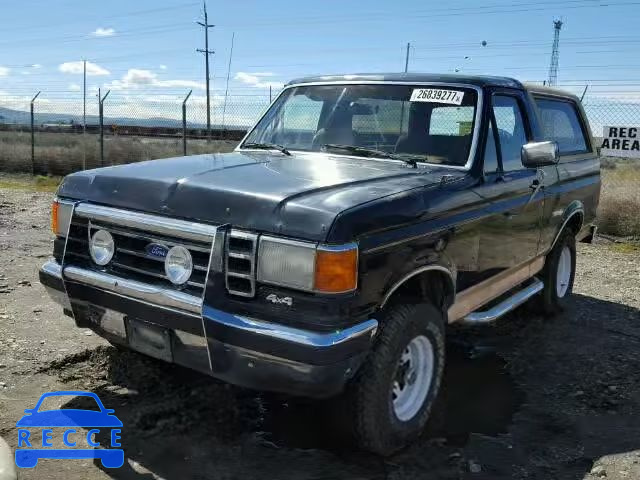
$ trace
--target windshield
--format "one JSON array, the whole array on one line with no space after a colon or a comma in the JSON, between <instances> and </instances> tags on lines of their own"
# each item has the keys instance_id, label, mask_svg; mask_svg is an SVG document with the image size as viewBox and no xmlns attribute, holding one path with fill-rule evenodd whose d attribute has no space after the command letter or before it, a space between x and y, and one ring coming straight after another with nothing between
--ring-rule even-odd
<instances>
[{"instance_id":1,"label":"windshield","mask_svg":"<svg viewBox=\"0 0 640 480\"><path fill-rule=\"evenodd\" d=\"M383 84L367 85L332 84L294 87L285 90L244 141L240 148L274 148L297 151L322 151L351 155L396 158L409 158L414 161L457 166L464 166L468 161L475 125L477 93L474 89L442 85L423 86Z\"/></svg>"}]
</instances>

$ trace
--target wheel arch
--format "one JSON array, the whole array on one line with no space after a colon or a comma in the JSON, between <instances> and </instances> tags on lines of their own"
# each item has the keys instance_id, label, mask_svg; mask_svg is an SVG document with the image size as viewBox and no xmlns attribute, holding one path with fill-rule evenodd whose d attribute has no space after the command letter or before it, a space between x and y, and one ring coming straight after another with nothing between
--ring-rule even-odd
<instances>
[{"instance_id":1,"label":"wheel arch","mask_svg":"<svg viewBox=\"0 0 640 480\"><path fill-rule=\"evenodd\" d=\"M445 310L454 303L456 290L455 284L455 275L452 271L441 265L425 265L414 270L406 274L394 283L386 292L380 304L380 310L391 304L397 299L404 296L412 296L420 298L427 297L437 306Z\"/></svg>"},{"instance_id":2,"label":"wheel arch","mask_svg":"<svg viewBox=\"0 0 640 480\"><path fill-rule=\"evenodd\" d=\"M553 249L559 238L566 228L569 228L577 235L583 227L585 215L583 203L576 200L567 207L563 215L563 221L560 227L557 231L551 244L549 250Z\"/></svg>"}]
</instances>

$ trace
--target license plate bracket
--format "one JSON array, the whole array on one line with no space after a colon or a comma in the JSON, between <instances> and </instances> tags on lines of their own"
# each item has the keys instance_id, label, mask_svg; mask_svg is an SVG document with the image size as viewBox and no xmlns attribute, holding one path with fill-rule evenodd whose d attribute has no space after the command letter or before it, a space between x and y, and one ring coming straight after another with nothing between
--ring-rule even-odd
<instances>
[{"instance_id":1,"label":"license plate bracket","mask_svg":"<svg viewBox=\"0 0 640 480\"><path fill-rule=\"evenodd\" d=\"M171 335L170 330L141 320L133 319L129 318L127 322L128 338L130 347L135 350L148 355L171 363L173 359L171 344Z\"/></svg>"}]
</instances>

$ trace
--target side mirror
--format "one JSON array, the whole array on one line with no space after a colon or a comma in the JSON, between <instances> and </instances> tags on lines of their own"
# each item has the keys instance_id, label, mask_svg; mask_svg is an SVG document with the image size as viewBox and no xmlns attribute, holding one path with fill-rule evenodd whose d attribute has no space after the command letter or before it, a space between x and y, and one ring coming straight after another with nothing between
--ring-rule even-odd
<instances>
[{"instance_id":1,"label":"side mirror","mask_svg":"<svg viewBox=\"0 0 640 480\"><path fill-rule=\"evenodd\" d=\"M543 142L532 142L525 145L522 148L521 156L523 165L528 168L535 168L543 166L553 165L557 163L559 158L559 151L557 143L553 141L545 141Z\"/></svg>"}]
</instances>

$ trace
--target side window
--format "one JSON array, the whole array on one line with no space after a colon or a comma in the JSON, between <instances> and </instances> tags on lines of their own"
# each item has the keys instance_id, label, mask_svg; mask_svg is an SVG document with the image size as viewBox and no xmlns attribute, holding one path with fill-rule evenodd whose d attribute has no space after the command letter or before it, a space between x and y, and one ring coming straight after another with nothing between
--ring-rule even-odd
<instances>
[{"instance_id":1,"label":"side window","mask_svg":"<svg viewBox=\"0 0 640 480\"><path fill-rule=\"evenodd\" d=\"M588 152L588 143L586 139L581 125L576 107L572 102L566 101L543 98L536 98L535 101L539 111L544 138L547 140L552 140L558 143L560 154L567 154Z\"/></svg>"},{"instance_id":2,"label":"side window","mask_svg":"<svg viewBox=\"0 0 640 480\"><path fill-rule=\"evenodd\" d=\"M507 172L522 169L521 156L522 147L527 143L527 140L522 112L519 103L515 97L502 95L497 95L493 97L493 112L495 117L501 153L503 171Z\"/></svg>"},{"instance_id":3,"label":"side window","mask_svg":"<svg viewBox=\"0 0 640 480\"><path fill-rule=\"evenodd\" d=\"M489 122L487 133L487 137L485 150L484 155L484 172L488 174L497 172L499 169L497 156L497 152L493 127L491 122Z\"/></svg>"}]
</instances>

